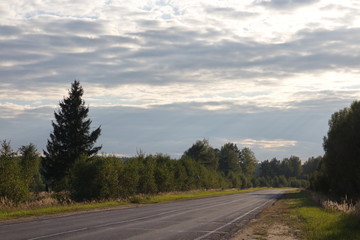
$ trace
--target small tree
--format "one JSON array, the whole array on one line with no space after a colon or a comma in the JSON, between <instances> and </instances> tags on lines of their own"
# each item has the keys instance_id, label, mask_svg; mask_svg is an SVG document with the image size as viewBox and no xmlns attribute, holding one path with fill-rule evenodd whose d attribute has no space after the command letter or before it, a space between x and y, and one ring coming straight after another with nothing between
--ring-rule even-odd
<instances>
[{"instance_id":1,"label":"small tree","mask_svg":"<svg viewBox=\"0 0 360 240\"><path fill-rule=\"evenodd\" d=\"M29 188L30 191L37 192L43 190L44 186L41 180L40 173L39 175L40 158L36 148L31 142L29 145L23 146L19 148L19 151L21 155L20 158L20 162L21 174L26 184Z\"/></svg>"},{"instance_id":2,"label":"small tree","mask_svg":"<svg viewBox=\"0 0 360 240\"><path fill-rule=\"evenodd\" d=\"M21 169L17 160L15 156L17 154L12 149L9 142L5 140L1 142L0 155L0 198L5 197L10 200L16 203L22 202L28 198L29 193L28 188L24 180L21 175Z\"/></svg>"},{"instance_id":3,"label":"small tree","mask_svg":"<svg viewBox=\"0 0 360 240\"><path fill-rule=\"evenodd\" d=\"M71 177L72 181L71 188L71 194L73 199L77 201L88 200L92 200L97 199L97 200L117 198L120 196L120 192L119 177L121 173L122 169L122 161L111 157L95 157L89 160L85 158L80 158L74 165L71 170Z\"/></svg>"},{"instance_id":4,"label":"small tree","mask_svg":"<svg viewBox=\"0 0 360 240\"><path fill-rule=\"evenodd\" d=\"M101 148L101 146L94 147L95 142L100 135L101 131L100 127L90 132L91 119L87 119L89 108L85 106L85 102L81 99L84 92L78 80L73 82L69 93L69 97L65 98L60 104L60 110L54 113L56 122L52 122L53 131L50 135L50 139L47 144L47 151L44 150L44 156L42 159L42 173L48 185L52 187L55 190L63 190L68 188L69 172L75 161L82 156L90 157L96 154Z\"/></svg>"},{"instance_id":5,"label":"small tree","mask_svg":"<svg viewBox=\"0 0 360 240\"><path fill-rule=\"evenodd\" d=\"M246 177L251 178L255 175L255 171L257 163L257 160L253 152L250 148L248 148L246 147L242 149L240 155L240 165L242 169L242 170Z\"/></svg>"}]
</instances>

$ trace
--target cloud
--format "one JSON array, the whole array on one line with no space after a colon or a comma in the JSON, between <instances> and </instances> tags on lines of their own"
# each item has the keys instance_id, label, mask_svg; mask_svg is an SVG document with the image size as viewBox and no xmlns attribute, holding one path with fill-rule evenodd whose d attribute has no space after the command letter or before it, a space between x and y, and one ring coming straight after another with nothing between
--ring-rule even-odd
<instances>
[{"instance_id":1,"label":"cloud","mask_svg":"<svg viewBox=\"0 0 360 240\"><path fill-rule=\"evenodd\" d=\"M297 155L304 158L322 153L322 138L327 132L327 122L333 110L318 102L318 107L310 108L286 109L269 110L265 112L253 105L238 107L228 102L227 109L209 109L208 106L219 106L219 104L210 102L173 104L153 106L149 108L126 107L122 106L97 107L92 105L90 100L85 98L86 103L90 105L89 116L92 120L92 127L102 126L102 134L97 143L104 146L102 151L112 154L133 155L140 149L147 153L165 153L177 158L197 140L207 138L212 146L219 148L227 142L234 142L241 148L250 146L260 161L274 156L280 157L287 157L291 155ZM18 105L19 111L8 118L0 118L1 138L11 140L16 148L30 141L37 145L39 149L44 149L51 130L51 120L53 120L53 113L58 107L35 108L21 109L21 105ZM345 103L338 103L331 107L336 110Z\"/></svg>"},{"instance_id":2,"label":"cloud","mask_svg":"<svg viewBox=\"0 0 360 240\"><path fill-rule=\"evenodd\" d=\"M15 119L21 117L25 118L25 116L32 116L36 118L50 118L51 115L49 113L49 107L44 106L40 107L33 107L29 105L20 104L16 104L7 102L3 103L0 103L0 113L1 111L0 119Z\"/></svg>"},{"instance_id":3,"label":"cloud","mask_svg":"<svg viewBox=\"0 0 360 240\"><path fill-rule=\"evenodd\" d=\"M297 141L289 140L278 139L270 140L266 140L262 139L258 140L254 139L242 139L242 140L235 141L240 145L245 146L252 148L258 148L265 149L269 151L275 151L284 150L284 148L293 147L297 145Z\"/></svg>"},{"instance_id":4,"label":"cloud","mask_svg":"<svg viewBox=\"0 0 360 240\"><path fill-rule=\"evenodd\" d=\"M253 17L258 15L258 13L252 12L243 11L239 11L233 8L227 7L210 7L205 9L207 13L212 14L218 15L224 18L233 18L237 19L248 18Z\"/></svg>"},{"instance_id":5,"label":"cloud","mask_svg":"<svg viewBox=\"0 0 360 240\"><path fill-rule=\"evenodd\" d=\"M278 9L284 9L295 8L310 5L319 2L319 0L256 0L255 3L263 6Z\"/></svg>"},{"instance_id":6,"label":"cloud","mask_svg":"<svg viewBox=\"0 0 360 240\"><path fill-rule=\"evenodd\" d=\"M318 153L331 113L346 106L360 95L359 75L359 8L351 1L342 1L330 6L327 1L251 1L109 1L105 2L71 1L53 1L31 0L26 2L19 0L10 4L6 2L0 3L2 22L0 29L0 80L1 130L6 129L5 138L11 137L8 125L16 128L15 123L28 123L21 129L31 135L30 125L39 130L40 126L36 122L42 117L49 119L58 102L66 95L71 82L75 79L80 80L85 90L85 101L94 111L95 122L104 127L103 142L108 146L105 150L111 153L130 154L128 150L143 146L146 151L180 153L193 142L204 137L213 138L217 145L222 145L221 139L253 139L252 145L265 155L269 145L280 141L296 141L296 146L278 147L280 155L298 149L305 156L305 145L309 153Z\"/></svg>"},{"instance_id":7,"label":"cloud","mask_svg":"<svg viewBox=\"0 0 360 240\"><path fill-rule=\"evenodd\" d=\"M21 29L17 28L19 27L12 26L8 26L4 25L6 26L0 26L0 37L4 37L20 35L21 33Z\"/></svg>"},{"instance_id":8,"label":"cloud","mask_svg":"<svg viewBox=\"0 0 360 240\"><path fill-rule=\"evenodd\" d=\"M104 18L92 19L75 18L69 15L50 16L39 12L38 17L33 17L18 27L4 26L12 31L18 30L17 39L4 39L0 41L0 47L5 58L0 64L3 68L4 82L15 85L20 83L16 79L37 84L51 81L63 84L76 78L106 86L117 86L125 84L170 85L179 84L201 84L207 81L220 84L239 84L252 86L255 81L257 86L279 85L284 78L289 78L299 74L311 74L326 70L357 68L359 57L355 54L357 46L353 36L359 34L358 28L338 29L309 29L303 28L294 35L290 33L281 34L292 36L284 43L262 42L259 38L236 36L233 23L220 23L221 28L209 25L202 20L200 26L188 25L186 20L169 23L160 19L149 19L150 15L134 16L141 10L131 6L125 16L133 16L131 23L127 20L121 25ZM237 14L256 19L263 13L257 10L242 12L236 7L225 7L213 5L203 5L204 10L210 16L220 22L223 14L229 16ZM102 5L98 11L94 10L96 6L89 6L88 12L100 12L111 7ZM136 30L124 30L120 28L127 23L136 25ZM181 15L186 15L191 10L180 6L172 6L180 9ZM148 11L153 12L165 6L154 4ZM37 26L36 30L29 26ZM116 16L114 11L110 16ZM201 15L196 20L201 20Z\"/></svg>"}]
</instances>

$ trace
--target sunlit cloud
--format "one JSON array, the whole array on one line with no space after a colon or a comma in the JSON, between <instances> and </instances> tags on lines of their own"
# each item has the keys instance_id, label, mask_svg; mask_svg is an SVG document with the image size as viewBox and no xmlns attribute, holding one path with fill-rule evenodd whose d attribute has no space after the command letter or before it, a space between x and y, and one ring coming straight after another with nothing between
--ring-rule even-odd
<instances>
[{"instance_id":1,"label":"sunlit cloud","mask_svg":"<svg viewBox=\"0 0 360 240\"><path fill-rule=\"evenodd\" d=\"M17 104L5 102L6 103L0 103L0 113L1 111L0 119L15 119L22 115L28 114L29 113L37 118L42 118L51 119L49 118L53 116L51 111L48 111L52 108L48 106L43 106L40 108L22 104ZM48 110L47 112L43 111L44 107Z\"/></svg>"},{"instance_id":2,"label":"sunlit cloud","mask_svg":"<svg viewBox=\"0 0 360 240\"><path fill-rule=\"evenodd\" d=\"M242 139L244 140L239 140L235 142L239 144L239 145L248 147L253 148L258 148L265 149L269 151L274 150L278 151L281 149L285 148L292 147L296 146L297 142L298 141L288 140L276 139L272 140L268 140L260 139L262 140L250 139Z\"/></svg>"}]
</instances>

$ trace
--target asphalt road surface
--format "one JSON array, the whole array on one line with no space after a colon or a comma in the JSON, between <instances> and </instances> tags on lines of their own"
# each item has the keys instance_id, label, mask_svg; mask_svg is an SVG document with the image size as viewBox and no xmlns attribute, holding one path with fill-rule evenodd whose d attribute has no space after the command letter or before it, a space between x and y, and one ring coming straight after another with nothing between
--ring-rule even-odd
<instances>
[{"instance_id":1,"label":"asphalt road surface","mask_svg":"<svg viewBox=\"0 0 360 240\"><path fill-rule=\"evenodd\" d=\"M170 239L228 239L240 227L265 208L270 205L286 191L281 189L268 189L249 193L176 202L155 204L129 208L100 211L32 221L26 222L2 225L0 227L0 239L5 240L16 239L39 240L67 239L72 240L84 239L88 240L121 239L138 239L147 240Z\"/></svg>"}]
</instances>

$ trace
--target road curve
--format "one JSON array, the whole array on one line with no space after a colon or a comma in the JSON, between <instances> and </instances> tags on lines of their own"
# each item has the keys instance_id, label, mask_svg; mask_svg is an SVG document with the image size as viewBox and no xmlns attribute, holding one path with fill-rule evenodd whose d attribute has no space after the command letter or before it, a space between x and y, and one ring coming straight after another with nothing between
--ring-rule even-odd
<instances>
[{"instance_id":1,"label":"road curve","mask_svg":"<svg viewBox=\"0 0 360 240\"><path fill-rule=\"evenodd\" d=\"M287 190L277 189L268 189L249 193L201 199L182 201L149 205L144 206L85 213L68 216L4 225L0 226L0 238L6 240L20 239L33 240L47 240L62 239L77 240L84 239L88 240L121 239L139 239L143 240L160 239L228 239L238 226L243 224L267 207L283 194Z\"/></svg>"}]
</instances>

